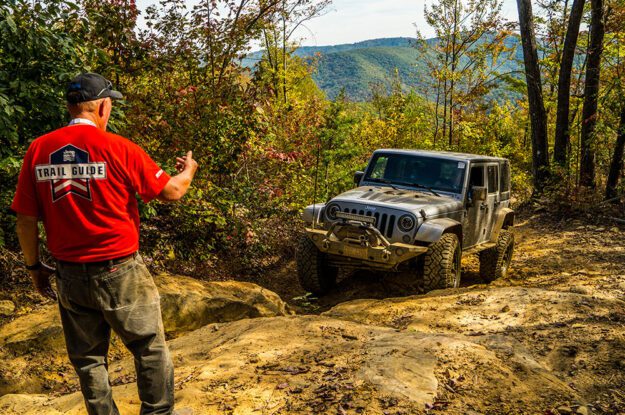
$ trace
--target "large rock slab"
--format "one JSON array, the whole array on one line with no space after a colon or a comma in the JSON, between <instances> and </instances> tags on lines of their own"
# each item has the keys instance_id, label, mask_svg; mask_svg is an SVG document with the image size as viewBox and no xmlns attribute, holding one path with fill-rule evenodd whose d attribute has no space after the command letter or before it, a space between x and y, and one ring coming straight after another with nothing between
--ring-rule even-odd
<instances>
[{"instance_id":1,"label":"large rock slab","mask_svg":"<svg viewBox=\"0 0 625 415\"><path fill-rule=\"evenodd\" d=\"M436 291L427 295L379 300L355 300L338 305L322 315L367 324L390 327L400 330L424 333L441 333L465 337L491 351L509 367L524 367L516 372L517 379L530 387L530 391L541 391L552 396L554 402L567 402L560 390L551 386L543 389L535 382L541 383L546 379L552 379L555 385L566 384L576 391L577 403L592 402L608 388L619 389L625 384L625 375L621 368L625 366L625 302L615 298L585 294L576 289L564 291L532 287L513 287L508 286ZM463 402L471 401L471 394L476 401L487 400L476 390L463 397Z\"/></svg>"},{"instance_id":2,"label":"large rock slab","mask_svg":"<svg viewBox=\"0 0 625 415\"><path fill-rule=\"evenodd\" d=\"M600 298L578 293L525 287L497 287L477 290L455 290L435 291L423 296L415 296L377 300L358 300L342 303L325 312L326 316L369 324L386 326L423 332L450 333L459 333L471 335L504 333L519 328L531 330L551 325L571 324L592 318L600 320L608 318L615 313L625 310L625 302L608 298Z\"/></svg>"},{"instance_id":3,"label":"large rock slab","mask_svg":"<svg viewBox=\"0 0 625 415\"><path fill-rule=\"evenodd\" d=\"M460 393L469 388L479 390L482 396L493 398L497 406L485 409L519 413L543 413L552 403L553 395L573 399L575 393L563 383L533 367L533 362L523 363L522 357L512 366L482 345L460 337L394 330L390 328L371 326L319 316L291 316L242 320L230 323L208 325L171 341L170 345L176 369L177 406L194 408L197 415L266 413L279 414L393 413L417 414L439 404L441 392L451 388ZM43 399L40 395L33 402L11 394L0 398L0 412L10 414L79 414L82 409L79 393L75 393L58 398ZM137 413L139 404L134 385L130 383L115 387L114 394L122 412ZM112 365L113 385L130 378L134 370L132 359L126 359L121 363ZM534 381L530 384L523 382L517 373L534 372ZM472 401L467 401L460 414L472 409Z\"/></svg>"}]
</instances>

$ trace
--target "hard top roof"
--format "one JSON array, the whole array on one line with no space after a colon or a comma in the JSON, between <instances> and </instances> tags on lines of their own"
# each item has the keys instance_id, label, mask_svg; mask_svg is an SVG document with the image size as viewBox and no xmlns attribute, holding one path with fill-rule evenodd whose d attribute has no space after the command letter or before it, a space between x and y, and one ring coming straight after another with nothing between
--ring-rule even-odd
<instances>
[{"instance_id":1,"label":"hard top roof","mask_svg":"<svg viewBox=\"0 0 625 415\"><path fill-rule=\"evenodd\" d=\"M500 161L507 160L504 158L480 155L465 153L442 151L411 149L379 149L374 152L377 153L388 153L412 155L419 155L438 158L473 161Z\"/></svg>"}]
</instances>

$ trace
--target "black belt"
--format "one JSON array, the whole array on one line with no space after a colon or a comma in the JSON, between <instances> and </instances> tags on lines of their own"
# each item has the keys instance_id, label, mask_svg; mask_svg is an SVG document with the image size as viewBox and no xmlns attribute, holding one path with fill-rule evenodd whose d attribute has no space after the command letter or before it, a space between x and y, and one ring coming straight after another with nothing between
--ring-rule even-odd
<instances>
[{"instance_id":1,"label":"black belt","mask_svg":"<svg viewBox=\"0 0 625 415\"><path fill-rule=\"evenodd\" d=\"M73 267L80 267L84 268L91 267L97 268L102 267L110 267L127 261L134 258L137 254L136 252L127 256L121 257L108 260L93 262L73 262L60 260L56 260L59 265L66 267L66 266Z\"/></svg>"}]
</instances>

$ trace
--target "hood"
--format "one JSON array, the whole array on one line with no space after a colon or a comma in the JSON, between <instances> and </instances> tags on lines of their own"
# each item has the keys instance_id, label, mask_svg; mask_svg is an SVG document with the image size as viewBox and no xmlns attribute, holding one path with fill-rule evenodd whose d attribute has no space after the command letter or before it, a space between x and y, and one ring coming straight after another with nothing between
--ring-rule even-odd
<instances>
[{"instance_id":1,"label":"hood","mask_svg":"<svg viewBox=\"0 0 625 415\"><path fill-rule=\"evenodd\" d=\"M340 202L357 203L367 206L383 206L389 208L398 209L414 213L418 218L420 215L420 211L424 210L427 216L435 216L463 209L463 203L451 196L440 193L438 197L426 190L420 191L401 189L395 190L389 187L362 186L343 193L333 198L331 202Z\"/></svg>"}]
</instances>

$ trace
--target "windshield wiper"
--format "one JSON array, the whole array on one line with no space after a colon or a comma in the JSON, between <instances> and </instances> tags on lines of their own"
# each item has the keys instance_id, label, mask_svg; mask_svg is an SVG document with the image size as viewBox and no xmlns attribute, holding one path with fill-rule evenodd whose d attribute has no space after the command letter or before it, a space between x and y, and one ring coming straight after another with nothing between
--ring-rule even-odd
<instances>
[{"instance_id":1,"label":"windshield wiper","mask_svg":"<svg viewBox=\"0 0 625 415\"><path fill-rule=\"evenodd\" d=\"M391 181L387 179L375 178L366 178L365 181L387 184L388 185L395 190L399 190Z\"/></svg>"},{"instance_id":2,"label":"windshield wiper","mask_svg":"<svg viewBox=\"0 0 625 415\"><path fill-rule=\"evenodd\" d=\"M402 185L419 188L427 190L434 194L436 196L440 197L440 195L430 187L428 186L423 185L419 183L413 182L397 182L397 184Z\"/></svg>"}]
</instances>

